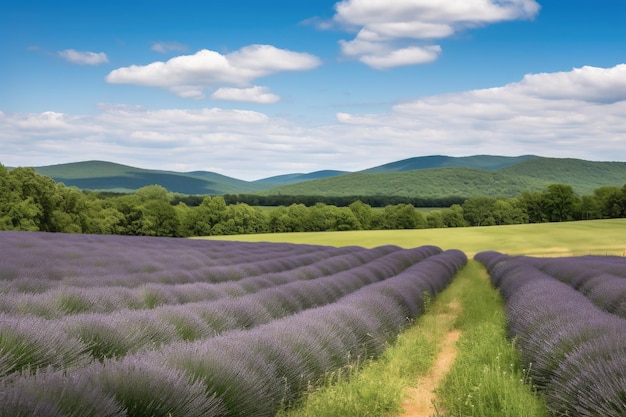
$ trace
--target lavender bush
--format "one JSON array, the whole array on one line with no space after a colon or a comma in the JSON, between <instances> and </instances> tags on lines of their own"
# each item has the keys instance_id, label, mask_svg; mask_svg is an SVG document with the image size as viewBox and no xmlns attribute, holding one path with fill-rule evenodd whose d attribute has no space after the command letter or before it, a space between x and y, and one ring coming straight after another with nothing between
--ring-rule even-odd
<instances>
[{"instance_id":1,"label":"lavender bush","mask_svg":"<svg viewBox=\"0 0 626 417\"><path fill-rule=\"evenodd\" d=\"M27 318L31 326L45 326L59 334L65 334L67 338L77 339L97 359L120 356L143 349L151 349L179 340L191 340L210 337L230 330L250 328L290 314L310 308L327 304L370 283L388 278L402 271L405 266L415 263L439 251L432 246L391 252L372 250L383 255L367 263L334 274L306 280L283 280L284 284L263 289L255 293L247 294L232 288L228 290L225 283L212 284L231 294L215 301L180 304L169 304L177 302L173 298L159 307L160 303L155 301L152 309L132 311L121 309L108 314L69 314L53 320L46 320L33 317ZM25 318L21 315L7 318L7 322L24 322ZM163 300L166 296L153 290L151 298ZM52 343L46 343L48 350L60 350ZM324 269L329 273L337 268L334 264ZM238 289L238 282L232 284Z\"/></svg>"},{"instance_id":2,"label":"lavender bush","mask_svg":"<svg viewBox=\"0 0 626 417\"><path fill-rule=\"evenodd\" d=\"M425 293L433 296L444 288L467 259L461 251L446 251L430 246L410 249L388 246L372 249L279 244L249 244L165 239L94 236L0 233L0 247L11 247L13 258L0 259L0 309L0 415L103 416L193 415L212 416L272 416L282 404L288 404L329 372L380 353L408 322L422 313ZM26 414L15 414L23 406Z\"/></svg>"},{"instance_id":3,"label":"lavender bush","mask_svg":"<svg viewBox=\"0 0 626 417\"><path fill-rule=\"evenodd\" d=\"M595 291L593 298L586 297L594 290L584 291L585 287L603 287L603 276L609 287L622 278L611 274L603 275L603 271L614 273L624 261L615 259L607 259L607 265L603 266L596 257L545 259L522 257L511 257L495 253L477 254L476 259L485 264L495 285L500 289L506 301L506 310L510 336L515 338L534 384L544 392L549 407L553 414L559 416L624 416L626 408L626 319L609 312L606 306L610 304L610 300L602 300L602 291Z\"/></svg>"}]
</instances>

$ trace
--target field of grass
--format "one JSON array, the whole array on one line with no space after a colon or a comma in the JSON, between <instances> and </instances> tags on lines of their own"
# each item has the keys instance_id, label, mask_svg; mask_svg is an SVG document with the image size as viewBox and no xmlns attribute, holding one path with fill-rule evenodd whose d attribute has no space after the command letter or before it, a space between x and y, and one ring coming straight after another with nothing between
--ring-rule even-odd
<instances>
[{"instance_id":1,"label":"field of grass","mask_svg":"<svg viewBox=\"0 0 626 417\"><path fill-rule=\"evenodd\" d=\"M625 256L626 252L626 219L602 220L501 226L435 229L362 231L299 233L265 234L228 236L212 236L210 239L303 243L337 246L356 245L366 247L373 247L388 244L392 244L407 248L428 244L436 245L444 249L461 249L471 258L475 253L487 250L497 250L504 253L516 255L547 256L579 256L589 254Z\"/></svg>"}]
</instances>

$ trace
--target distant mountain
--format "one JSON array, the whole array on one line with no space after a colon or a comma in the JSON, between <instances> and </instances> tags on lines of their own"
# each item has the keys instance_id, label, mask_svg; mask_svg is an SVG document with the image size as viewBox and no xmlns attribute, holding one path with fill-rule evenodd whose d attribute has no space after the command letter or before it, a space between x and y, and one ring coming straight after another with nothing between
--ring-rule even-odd
<instances>
[{"instance_id":1,"label":"distant mountain","mask_svg":"<svg viewBox=\"0 0 626 417\"><path fill-rule=\"evenodd\" d=\"M360 172L352 173L330 178L317 180L277 187L259 192L265 195L308 195L331 196L393 196L435 198L485 196L493 196L512 197L528 190L541 190L548 184L540 180L518 175L510 175L493 170L459 167L420 169L401 172L384 172L380 173Z\"/></svg>"},{"instance_id":2,"label":"distant mountain","mask_svg":"<svg viewBox=\"0 0 626 417\"><path fill-rule=\"evenodd\" d=\"M574 159L548 158L535 156L524 156L515 158L482 156L462 158L437 157L413 158L354 173L323 179L277 187L261 192L265 194L343 196L374 195L424 197L458 197L489 196L514 197L525 191L542 190L552 183L560 183L570 185L578 193L582 195L592 194L594 189L604 186L623 186L626 182L626 162L597 162ZM457 166L441 167L455 162L460 162ZM482 167L466 167L476 163Z\"/></svg>"},{"instance_id":3,"label":"distant mountain","mask_svg":"<svg viewBox=\"0 0 626 417\"><path fill-rule=\"evenodd\" d=\"M626 162L599 162L566 158L537 158L524 161L501 169L500 172L513 175L521 175L553 183L571 184L582 193L591 193L594 189L604 185L612 185L623 186L626 182Z\"/></svg>"},{"instance_id":4,"label":"distant mountain","mask_svg":"<svg viewBox=\"0 0 626 417\"><path fill-rule=\"evenodd\" d=\"M131 192L148 185L160 185L172 192L188 194L210 195L248 193L260 190L262 187L249 182L210 172L199 171L186 173L144 169L102 161L86 161L82 162L54 165L33 168L39 173L50 177L67 185L89 190L124 192Z\"/></svg>"},{"instance_id":5,"label":"distant mountain","mask_svg":"<svg viewBox=\"0 0 626 417\"><path fill-rule=\"evenodd\" d=\"M439 155L415 157L393 162L367 169L361 172L373 173L388 172L402 172L423 169L454 167L476 168L490 170L494 170L517 164L524 161L539 157L532 155L528 155L513 157L485 155L481 155L462 157L454 157Z\"/></svg>"},{"instance_id":6,"label":"distant mountain","mask_svg":"<svg viewBox=\"0 0 626 417\"><path fill-rule=\"evenodd\" d=\"M262 185L265 188L303 182L312 180L332 177L348 173L347 171L327 170L319 171L306 174L299 173L295 174L288 174L276 176L254 181L254 184Z\"/></svg>"},{"instance_id":7,"label":"distant mountain","mask_svg":"<svg viewBox=\"0 0 626 417\"><path fill-rule=\"evenodd\" d=\"M479 195L502 196L515 196L524 191L542 190L552 183L570 184L578 194L585 195L602 186L623 186L626 181L626 162L596 162L577 159L559 158L548 158L531 155L512 157L484 155L457 157L435 155L404 159L357 172L351 172L327 170L314 172L281 175L250 182L206 171L180 172L142 169L104 161L89 161L39 167L35 167L36 171L66 185L89 190L131 192L148 185L160 184L170 191L183 194L206 195L238 194L347 196L394 196L439 198L452 196L465 198Z\"/></svg>"}]
</instances>

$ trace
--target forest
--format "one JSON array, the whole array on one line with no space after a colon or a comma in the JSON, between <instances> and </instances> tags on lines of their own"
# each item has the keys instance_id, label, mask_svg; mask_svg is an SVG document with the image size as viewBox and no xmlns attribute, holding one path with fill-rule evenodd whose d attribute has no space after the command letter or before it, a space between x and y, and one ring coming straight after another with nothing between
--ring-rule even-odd
<instances>
[{"instance_id":1,"label":"forest","mask_svg":"<svg viewBox=\"0 0 626 417\"><path fill-rule=\"evenodd\" d=\"M160 185L146 186L131 194L113 195L79 190L37 173L31 168L17 168L10 170L0 164L0 230L21 230L72 233L184 237L261 233L432 228L499 225L616 218L626 217L626 187L606 186L595 189L592 195L577 195L571 186L564 184L551 184L541 191L526 191L514 198L472 197L446 207L423 213L409 203L389 204L378 209L359 198L351 202L343 200L339 206L323 202L293 203L266 210L237 200L235 196L183 196L169 192Z\"/></svg>"}]
</instances>

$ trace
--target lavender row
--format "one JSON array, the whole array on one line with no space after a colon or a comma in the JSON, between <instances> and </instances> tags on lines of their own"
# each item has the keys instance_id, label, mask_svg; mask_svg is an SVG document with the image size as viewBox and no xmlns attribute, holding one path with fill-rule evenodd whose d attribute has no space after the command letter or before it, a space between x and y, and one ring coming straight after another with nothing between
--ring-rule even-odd
<instances>
[{"instance_id":1,"label":"lavender row","mask_svg":"<svg viewBox=\"0 0 626 417\"><path fill-rule=\"evenodd\" d=\"M600 309L582 294L567 284L536 268L533 264L535 259L520 257L516 258L492 252L476 254L476 258L486 266L493 282L504 296L510 337L514 338L534 384L544 393L549 408L554 415L618 417L626 414L626 320ZM573 263L579 262L577 258L572 258Z\"/></svg>"},{"instance_id":2,"label":"lavender row","mask_svg":"<svg viewBox=\"0 0 626 417\"><path fill-rule=\"evenodd\" d=\"M626 319L626 258L610 256L582 256L577 257L540 258L530 257L523 257L525 264L530 265L569 285L584 295L601 309ZM493 273L497 276L500 272L496 271Z\"/></svg>"},{"instance_id":3,"label":"lavender row","mask_svg":"<svg viewBox=\"0 0 626 417\"><path fill-rule=\"evenodd\" d=\"M258 275L252 270L248 271L252 276L236 280L217 283L198 282L181 284L152 283L132 288L118 286L92 287L85 288L68 286L58 287L43 293L24 293L13 291L4 294L0 293L0 312L9 315L33 315L52 318L81 313L109 313L123 309L148 309L163 305L171 305L205 301L213 301L223 298L240 296L258 291L262 289L284 284L298 280L312 279L352 268L401 249L394 246L382 246L377 248L354 250L347 253L333 254L329 251L318 250L314 253L294 256L271 261L292 268L279 272L271 272Z\"/></svg>"},{"instance_id":4,"label":"lavender row","mask_svg":"<svg viewBox=\"0 0 626 417\"><path fill-rule=\"evenodd\" d=\"M25 292L42 292L61 286L78 286L93 287L117 285L131 287L143 285L150 282L183 283L202 281L209 282L219 282L247 277L254 274L282 271L293 267L290 257L302 256L300 263L311 263L326 257L363 250L357 247L337 248L313 245L300 245L283 243L261 243L231 242L145 237L56 234L0 231L0 294L12 291Z\"/></svg>"},{"instance_id":5,"label":"lavender row","mask_svg":"<svg viewBox=\"0 0 626 417\"><path fill-rule=\"evenodd\" d=\"M534 266L552 276L568 284L583 294L599 307L609 312L626 318L626 258L613 256L584 256L575 258L530 258L529 260Z\"/></svg>"},{"instance_id":6,"label":"lavender row","mask_svg":"<svg viewBox=\"0 0 626 417\"><path fill-rule=\"evenodd\" d=\"M270 322L256 328L231 332L207 340L169 345L155 351L139 353L116 360L96 362L72 371L40 371L34 375L25 373L0 380L0 415L19 415L15 410L25 410L30 416L37 410L51 410L51 415L118 416L153 415L218 416L273 416L281 405L290 403L329 372L379 354L406 324L422 312L425 292L433 296L447 286L455 274L466 262L466 256L460 251L447 251L430 257L385 280L368 285L334 303Z\"/></svg>"},{"instance_id":7,"label":"lavender row","mask_svg":"<svg viewBox=\"0 0 626 417\"><path fill-rule=\"evenodd\" d=\"M226 298L213 302L188 303L183 305L159 307L151 310L122 310L107 314L79 314L48 320L37 317L1 315L0 320L2 327L0 331L0 355L9 358L14 365L10 372L19 371L26 367L51 366L57 368L80 366L93 360L123 356L130 352L157 348L162 345L184 340L206 339L231 330L250 328L311 308L331 303L371 283L387 279L430 256L440 253L441 249L431 246L425 246L420 248L397 250L366 263L344 271L310 280L296 281L262 290L252 294L234 298ZM49 339L43 337L44 333L53 333L56 337Z\"/></svg>"}]
</instances>

